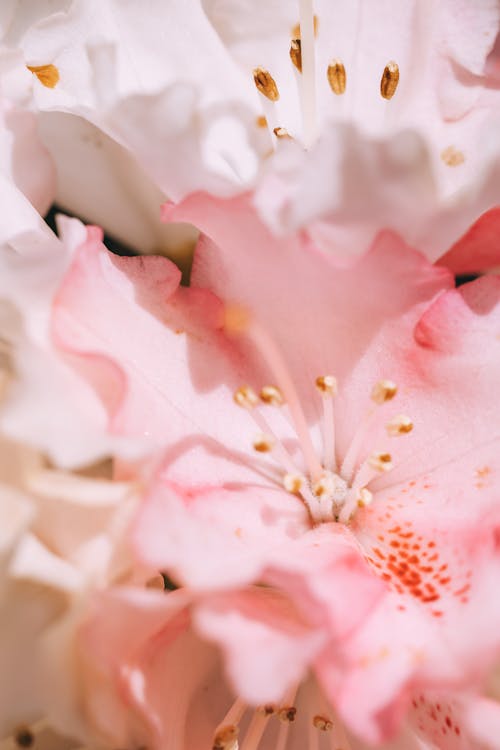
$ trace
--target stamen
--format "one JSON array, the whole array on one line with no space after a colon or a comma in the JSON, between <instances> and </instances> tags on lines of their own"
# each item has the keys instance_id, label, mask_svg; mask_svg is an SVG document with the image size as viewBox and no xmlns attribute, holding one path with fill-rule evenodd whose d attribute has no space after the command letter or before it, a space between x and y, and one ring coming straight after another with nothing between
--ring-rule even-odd
<instances>
[{"instance_id":1,"label":"stamen","mask_svg":"<svg viewBox=\"0 0 500 750\"><path fill-rule=\"evenodd\" d=\"M391 470L393 466L391 454L387 453L378 452L371 455L368 459L368 464L377 471L384 473Z\"/></svg>"},{"instance_id":2,"label":"stamen","mask_svg":"<svg viewBox=\"0 0 500 750\"><path fill-rule=\"evenodd\" d=\"M274 750L285 750L287 744L288 736L290 728L290 723L282 723L279 729L277 741L276 745Z\"/></svg>"},{"instance_id":3,"label":"stamen","mask_svg":"<svg viewBox=\"0 0 500 750\"><path fill-rule=\"evenodd\" d=\"M251 387L247 385L243 385L236 390L233 395L233 399L238 406L251 410L259 404L259 400L257 395Z\"/></svg>"},{"instance_id":4,"label":"stamen","mask_svg":"<svg viewBox=\"0 0 500 750\"><path fill-rule=\"evenodd\" d=\"M264 715L269 716L270 716L276 713L277 709L277 707L273 704L265 704L265 705L257 707L256 711Z\"/></svg>"},{"instance_id":5,"label":"stamen","mask_svg":"<svg viewBox=\"0 0 500 750\"><path fill-rule=\"evenodd\" d=\"M277 713L279 719L284 723L291 723L295 721L296 717L297 711L296 707L292 706L286 706L279 709Z\"/></svg>"},{"instance_id":6,"label":"stamen","mask_svg":"<svg viewBox=\"0 0 500 750\"><path fill-rule=\"evenodd\" d=\"M266 117L262 115L261 115L257 117L256 122L257 126L260 128L266 128L268 127L268 123Z\"/></svg>"},{"instance_id":7,"label":"stamen","mask_svg":"<svg viewBox=\"0 0 500 750\"><path fill-rule=\"evenodd\" d=\"M331 375L319 376L316 380L316 386L318 390L322 395L323 409L323 448L324 452L323 463L325 468L332 471L336 470L335 445L335 428L333 398L337 393L337 382L335 377Z\"/></svg>"},{"instance_id":8,"label":"stamen","mask_svg":"<svg viewBox=\"0 0 500 750\"><path fill-rule=\"evenodd\" d=\"M357 498L357 505L359 508L363 508L369 505L373 500L373 493L365 487L364 487L359 490Z\"/></svg>"},{"instance_id":9,"label":"stamen","mask_svg":"<svg viewBox=\"0 0 500 750\"><path fill-rule=\"evenodd\" d=\"M339 59L334 59L327 68L327 78L332 91L337 95L342 95L346 89L346 72L344 64Z\"/></svg>"},{"instance_id":10,"label":"stamen","mask_svg":"<svg viewBox=\"0 0 500 750\"><path fill-rule=\"evenodd\" d=\"M301 42L300 38L290 40L291 44L289 52L290 58L293 64L300 73L302 73L302 63L301 46Z\"/></svg>"},{"instance_id":11,"label":"stamen","mask_svg":"<svg viewBox=\"0 0 500 750\"><path fill-rule=\"evenodd\" d=\"M278 138L281 139L292 139L292 137L286 129L282 127L275 127L273 130L274 135Z\"/></svg>"},{"instance_id":12,"label":"stamen","mask_svg":"<svg viewBox=\"0 0 500 750\"><path fill-rule=\"evenodd\" d=\"M386 426L386 430L389 436L399 436L411 432L413 428L413 423L410 418L405 415L398 415L388 422Z\"/></svg>"},{"instance_id":13,"label":"stamen","mask_svg":"<svg viewBox=\"0 0 500 750\"><path fill-rule=\"evenodd\" d=\"M301 36L300 25L298 22L293 28L291 34L292 38L300 39ZM317 37L318 32L319 28L319 21L318 16L314 13L313 21L314 37Z\"/></svg>"},{"instance_id":14,"label":"stamen","mask_svg":"<svg viewBox=\"0 0 500 750\"><path fill-rule=\"evenodd\" d=\"M316 715L313 719L313 726L317 729L321 731L326 732L331 731L333 727L333 724L331 720L325 717L320 715Z\"/></svg>"},{"instance_id":15,"label":"stamen","mask_svg":"<svg viewBox=\"0 0 500 750\"><path fill-rule=\"evenodd\" d=\"M283 478L283 485L286 491L292 494L299 494L301 490L304 485L304 477L299 474L287 473Z\"/></svg>"},{"instance_id":16,"label":"stamen","mask_svg":"<svg viewBox=\"0 0 500 750\"><path fill-rule=\"evenodd\" d=\"M276 406L280 406L284 404L284 397L279 388L273 385L265 385L261 390L259 395L261 400L266 404Z\"/></svg>"},{"instance_id":17,"label":"stamen","mask_svg":"<svg viewBox=\"0 0 500 750\"><path fill-rule=\"evenodd\" d=\"M247 730L243 744L241 746L241 750L257 750L258 747L265 730L271 714L263 713L257 710L254 714Z\"/></svg>"},{"instance_id":18,"label":"stamen","mask_svg":"<svg viewBox=\"0 0 500 750\"><path fill-rule=\"evenodd\" d=\"M246 704L239 698L237 698L216 730L212 746L212 750L238 750L238 737L239 731L238 726L246 709Z\"/></svg>"},{"instance_id":19,"label":"stamen","mask_svg":"<svg viewBox=\"0 0 500 750\"><path fill-rule=\"evenodd\" d=\"M454 167L458 166L464 163L465 159L463 152L457 149L453 146L449 146L441 152L441 159L447 166Z\"/></svg>"},{"instance_id":20,"label":"stamen","mask_svg":"<svg viewBox=\"0 0 500 750\"><path fill-rule=\"evenodd\" d=\"M262 433L257 437L255 439L253 443L253 448L258 452L265 453L269 452L274 448L275 442L272 437L269 436Z\"/></svg>"},{"instance_id":21,"label":"stamen","mask_svg":"<svg viewBox=\"0 0 500 750\"><path fill-rule=\"evenodd\" d=\"M396 92L399 81L399 68L396 62L390 61L385 67L381 78L380 87L380 92L382 97L387 100L393 99L392 98Z\"/></svg>"},{"instance_id":22,"label":"stamen","mask_svg":"<svg viewBox=\"0 0 500 750\"><path fill-rule=\"evenodd\" d=\"M374 386L371 393L371 399L378 405L382 404L394 398L397 392L397 385L393 381L384 379L377 382Z\"/></svg>"},{"instance_id":23,"label":"stamen","mask_svg":"<svg viewBox=\"0 0 500 750\"><path fill-rule=\"evenodd\" d=\"M217 731L213 741L212 750L238 750L238 737L239 731L237 725L228 725L221 728Z\"/></svg>"},{"instance_id":24,"label":"stamen","mask_svg":"<svg viewBox=\"0 0 500 750\"><path fill-rule=\"evenodd\" d=\"M317 388L322 394L336 396L338 391L337 382L335 377L331 375L325 375L317 377L315 382Z\"/></svg>"},{"instance_id":25,"label":"stamen","mask_svg":"<svg viewBox=\"0 0 500 750\"><path fill-rule=\"evenodd\" d=\"M254 69L253 73L254 81L257 89L268 99L274 102L279 100L279 93L277 85L274 79L268 71L260 67Z\"/></svg>"},{"instance_id":26,"label":"stamen","mask_svg":"<svg viewBox=\"0 0 500 750\"><path fill-rule=\"evenodd\" d=\"M43 65L34 66L26 65L27 69L35 75L43 86L50 88L55 88L60 79L58 68L52 64Z\"/></svg>"},{"instance_id":27,"label":"stamen","mask_svg":"<svg viewBox=\"0 0 500 750\"><path fill-rule=\"evenodd\" d=\"M314 18L312 0L299 0L300 33L302 70L301 82L301 103L303 123L303 135L305 148L309 148L313 143L316 137L316 95L314 29Z\"/></svg>"},{"instance_id":28,"label":"stamen","mask_svg":"<svg viewBox=\"0 0 500 750\"><path fill-rule=\"evenodd\" d=\"M233 399L237 405L248 410L261 432L253 444L254 449L260 452L267 452L274 449L278 461L283 465L288 472L295 473L297 469L292 457L274 433L264 416L259 411L256 407L259 405L259 399L255 391L249 385L243 385L238 388L233 395Z\"/></svg>"},{"instance_id":29,"label":"stamen","mask_svg":"<svg viewBox=\"0 0 500 750\"><path fill-rule=\"evenodd\" d=\"M313 481L317 480L322 472L323 468L317 457L311 438L307 422L304 414L294 385L282 356L271 338L267 333L256 321L251 321L247 333L260 351L274 373L280 389L289 407L290 413L302 450L307 467Z\"/></svg>"}]
</instances>

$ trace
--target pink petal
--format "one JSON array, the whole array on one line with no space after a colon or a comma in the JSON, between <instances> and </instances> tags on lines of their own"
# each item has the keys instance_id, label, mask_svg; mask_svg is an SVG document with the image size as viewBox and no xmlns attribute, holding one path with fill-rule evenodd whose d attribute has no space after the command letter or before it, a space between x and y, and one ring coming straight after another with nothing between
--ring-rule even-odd
<instances>
[{"instance_id":1,"label":"pink petal","mask_svg":"<svg viewBox=\"0 0 500 750\"><path fill-rule=\"evenodd\" d=\"M498 245L498 235L500 227L500 208L493 208L483 214L448 251L445 255L439 259L439 264L448 267L456 274L463 274L481 271L500 264L500 251Z\"/></svg>"}]
</instances>

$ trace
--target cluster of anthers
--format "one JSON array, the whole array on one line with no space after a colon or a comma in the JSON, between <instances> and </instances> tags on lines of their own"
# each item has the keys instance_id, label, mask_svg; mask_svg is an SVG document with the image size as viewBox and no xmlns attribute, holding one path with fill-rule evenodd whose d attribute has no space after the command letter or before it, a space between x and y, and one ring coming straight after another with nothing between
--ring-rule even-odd
<instances>
[{"instance_id":1,"label":"cluster of anthers","mask_svg":"<svg viewBox=\"0 0 500 750\"><path fill-rule=\"evenodd\" d=\"M257 750L263 737L266 732L273 732L276 750L285 750L291 728L298 718L297 699L297 687L289 692L282 705L265 704L251 711L251 717L247 723L243 741L241 741L241 727L248 708L240 698L235 701L218 727L213 738L212 750ZM309 736L308 747L317 747L317 742L322 735L329 738L331 747L340 750L350 750L350 746L342 723L330 717L331 711L322 696L316 696L324 710L320 713L315 713L309 696L305 696L303 708L307 717L309 728Z\"/></svg>"},{"instance_id":2,"label":"cluster of anthers","mask_svg":"<svg viewBox=\"0 0 500 750\"><path fill-rule=\"evenodd\" d=\"M315 139L317 130L316 115L315 66L315 39L318 28L318 17L313 13L312 0L300 0L300 23L293 28L289 52L289 57L298 75L298 85L303 124L303 138L306 148L312 145ZM254 82L257 89L262 95L266 117L262 117L262 124L267 126L269 122L274 124L275 120L272 104L279 100L280 92L275 79L269 70L257 66L253 71ZM346 92L347 76L345 65L341 59L333 57L327 67L326 77L331 90L336 96L340 96ZM400 73L398 64L390 59L382 70L380 81L380 96L386 100L392 99L398 88ZM280 125L272 127L272 131L277 138L291 138L290 134L285 127Z\"/></svg>"},{"instance_id":3,"label":"cluster of anthers","mask_svg":"<svg viewBox=\"0 0 500 750\"><path fill-rule=\"evenodd\" d=\"M267 331L245 311L238 308L226 309L226 329L231 335L246 335L255 346L273 374L276 384L262 386L259 393L248 385L242 385L234 392L234 402L249 412L260 431L252 443L255 452L270 454L280 469L282 486L289 492L301 498L308 510L313 524L333 521L348 523L358 508L365 507L372 502L374 496L367 485L380 474L391 470L393 466L391 453L384 451L373 452L364 460L360 460L360 451L377 415L378 408L396 396L398 386L390 380L382 379L375 383L371 392L371 404L354 435L342 461L336 460L334 399L337 394L337 380L332 374L317 376L315 384L323 405L322 431L323 455L320 459L313 443L307 421L296 388L280 351ZM265 416L265 407L279 409L294 431L303 456L305 472L298 467L295 459L274 431ZM391 438L408 434L413 430L412 419L400 413L385 424L386 435Z\"/></svg>"}]
</instances>

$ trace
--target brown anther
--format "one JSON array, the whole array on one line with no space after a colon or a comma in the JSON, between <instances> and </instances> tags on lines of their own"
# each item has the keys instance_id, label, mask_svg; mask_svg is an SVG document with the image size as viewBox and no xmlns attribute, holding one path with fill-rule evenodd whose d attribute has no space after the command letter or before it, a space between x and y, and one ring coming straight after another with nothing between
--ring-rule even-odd
<instances>
[{"instance_id":1,"label":"brown anther","mask_svg":"<svg viewBox=\"0 0 500 750\"><path fill-rule=\"evenodd\" d=\"M294 38L300 39L301 35L300 26L299 22L293 27L291 36ZM315 14L313 18L313 24L314 36L316 37L318 33L319 25L319 20L317 15Z\"/></svg>"},{"instance_id":2,"label":"brown anther","mask_svg":"<svg viewBox=\"0 0 500 750\"><path fill-rule=\"evenodd\" d=\"M280 139L290 139L292 138L286 129L282 127L277 127L273 129L273 132L276 137Z\"/></svg>"},{"instance_id":3,"label":"brown anther","mask_svg":"<svg viewBox=\"0 0 500 750\"><path fill-rule=\"evenodd\" d=\"M370 466L378 471L382 472L386 472L392 469L393 466L392 461L392 456L388 453L374 453L368 460Z\"/></svg>"},{"instance_id":4,"label":"brown anther","mask_svg":"<svg viewBox=\"0 0 500 750\"><path fill-rule=\"evenodd\" d=\"M258 713L264 716L270 716L276 713L277 709L277 707L273 704L267 704L260 706L256 709Z\"/></svg>"},{"instance_id":5,"label":"brown anther","mask_svg":"<svg viewBox=\"0 0 500 750\"><path fill-rule=\"evenodd\" d=\"M161 574L157 574L146 581L146 588L162 590L166 589L165 588L164 579Z\"/></svg>"},{"instance_id":6,"label":"brown anther","mask_svg":"<svg viewBox=\"0 0 500 750\"><path fill-rule=\"evenodd\" d=\"M448 166L453 167L458 166L464 163L465 159L463 152L457 149L453 146L449 146L441 152L441 158L444 163Z\"/></svg>"},{"instance_id":7,"label":"brown anther","mask_svg":"<svg viewBox=\"0 0 500 750\"><path fill-rule=\"evenodd\" d=\"M298 71L302 74L302 63L301 42L300 38L291 39L291 43L289 52L290 58L293 64Z\"/></svg>"},{"instance_id":8,"label":"brown anther","mask_svg":"<svg viewBox=\"0 0 500 750\"><path fill-rule=\"evenodd\" d=\"M253 447L257 452L266 453L271 451L274 446L274 440L270 437L266 435L262 434L255 439L253 443Z\"/></svg>"},{"instance_id":9,"label":"brown anther","mask_svg":"<svg viewBox=\"0 0 500 750\"><path fill-rule=\"evenodd\" d=\"M260 68L254 68L253 75L255 84L260 93L261 93L272 102L279 100L279 92L275 80L267 70Z\"/></svg>"},{"instance_id":10,"label":"brown anther","mask_svg":"<svg viewBox=\"0 0 500 750\"><path fill-rule=\"evenodd\" d=\"M299 494L303 485L303 479L300 475L288 473L283 477L283 485L286 491L292 494Z\"/></svg>"},{"instance_id":11,"label":"brown anther","mask_svg":"<svg viewBox=\"0 0 500 750\"><path fill-rule=\"evenodd\" d=\"M413 430L413 423L410 418L405 415L398 415L388 422L386 426L386 430L389 436L399 436L405 434L407 434Z\"/></svg>"},{"instance_id":12,"label":"brown anther","mask_svg":"<svg viewBox=\"0 0 500 750\"><path fill-rule=\"evenodd\" d=\"M394 398L397 392L397 385L392 381L383 379L377 382L374 386L371 393L371 398L376 404L380 405Z\"/></svg>"},{"instance_id":13,"label":"brown anther","mask_svg":"<svg viewBox=\"0 0 500 750\"><path fill-rule=\"evenodd\" d=\"M60 79L58 68L52 64L33 66L27 65L26 67L37 77L41 84L48 88L53 88L56 86Z\"/></svg>"},{"instance_id":14,"label":"brown anther","mask_svg":"<svg viewBox=\"0 0 500 750\"><path fill-rule=\"evenodd\" d=\"M297 710L294 706L290 706L286 707L283 707L278 710L278 717L282 722L286 723L290 723L295 721Z\"/></svg>"},{"instance_id":15,"label":"brown anther","mask_svg":"<svg viewBox=\"0 0 500 750\"><path fill-rule=\"evenodd\" d=\"M380 83L380 92L382 97L387 100L391 100L396 91L399 81L399 68L396 62L391 61L385 66Z\"/></svg>"},{"instance_id":16,"label":"brown anther","mask_svg":"<svg viewBox=\"0 0 500 750\"><path fill-rule=\"evenodd\" d=\"M337 394L337 381L335 377L331 375L325 375L317 377L315 383L317 388L322 394L334 396Z\"/></svg>"},{"instance_id":17,"label":"brown anther","mask_svg":"<svg viewBox=\"0 0 500 750\"><path fill-rule=\"evenodd\" d=\"M339 59L334 59L327 68L327 79L332 90L336 95L340 95L344 93L346 89L346 72L344 64Z\"/></svg>"},{"instance_id":18,"label":"brown anther","mask_svg":"<svg viewBox=\"0 0 500 750\"><path fill-rule=\"evenodd\" d=\"M14 739L17 746L24 748L30 748L34 743L35 737L32 731L26 726L21 726L16 729L14 733Z\"/></svg>"},{"instance_id":19,"label":"brown anther","mask_svg":"<svg viewBox=\"0 0 500 750\"><path fill-rule=\"evenodd\" d=\"M237 405L243 408L251 409L258 405L259 401L258 397L254 390L248 385L243 385L236 390L233 395L233 399Z\"/></svg>"},{"instance_id":20,"label":"brown anther","mask_svg":"<svg viewBox=\"0 0 500 750\"><path fill-rule=\"evenodd\" d=\"M269 405L278 406L283 405L284 401L283 395L279 388L273 385L265 385L261 390L259 395L261 400L265 403Z\"/></svg>"},{"instance_id":21,"label":"brown anther","mask_svg":"<svg viewBox=\"0 0 500 750\"><path fill-rule=\"evenodd\" d=\"M370 504L373 499L373 493L365 487L359 490L357 498L357 505L359 508L363 508Z\"/></svg>"},{"instance_id":22,"label":"brown anther","mask_svg":"<svg viewBox=\"0 0 500 750\"><path fill-rule=\"evenodd\" d=\"M268 124L266 117L262 115L261 115L257 117L256 122L257 126L260 128L265 128L269 125Z\"/></svg>"},{"instance_id":23,"label":"brown anther","mask_svg":"<svg viewBox=\"0 0 500 750\"><path fill-rule=\"evenodd\" d=\"M217 731L213 741L212 750L238 750L238 735L239 733L237 725L228 725L222 727Z\"/></svg>"},{"instance_id":24,"label":"brown anther","mask_svg":"<svg viewBox=\"0 0 500 750\"><path fill-rule=\"evenodd\" d=\"M320 715L316 715L313 719L313 726L317 729L321 731L331 731L333 727L333 724L331 720L325 717Z\"/></svg>"}]
</instances>

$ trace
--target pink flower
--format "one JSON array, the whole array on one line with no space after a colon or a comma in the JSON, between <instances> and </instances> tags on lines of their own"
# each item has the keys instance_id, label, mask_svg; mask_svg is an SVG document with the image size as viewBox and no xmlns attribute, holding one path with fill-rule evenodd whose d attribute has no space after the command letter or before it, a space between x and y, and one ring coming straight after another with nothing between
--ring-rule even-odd
<instances>
[{"instance_id":1,"label":"pink flower","mask_svg":"<svg viewBox=\"0 0 500 750\"><path fill-rule=\"evenodd\" d=\"M179 287L179 270L162 258L115 258L106 252L98 230L90 229L54 302L54 339L93 384L109 411L111 432L147 439L160 460L156 478L133 531L138 557L199 594L193 615L199 633L222 646L232 687L249 704L280 700L311 671L328 700L353 732L375 743L393 735L406 714L418 732L436 742L462 736L458 719L436 708L444 696L459 714L464 691L479 686L491 656L498 648L498 612L493 593L499 564L493 510L498 490L498 405L490 397L498 378L499 280L489 276L454 291L449 271L432 266L391 232L380 233L369 253L344 270L299 236L278 240L259 222L246 197L225 201L197 195L164 210L169 220L192 222L204 232L198 246L190 288ZM268 606L258 604L268 594L248 592L252 584L265 584L285 605L285 616L270 619Z\"/></svg>"},{"instance_id":2,"label":"pink flower","mask_svg":"<svg viewBox=\"0 0 500 750\"><path fill-rule=\"evenodd\" d=\"M257 12L249 0L151 1L148 14L139 2L75 0L67 6L15 10L16 23L5 31L3 43L10 53L0 69L0 77L13 97L37 111L44 139L59 169L58 201L76 215L88 217L121 238L150 251L163 246L175 251L176 237L161 231L152 206L166 195L176 201L200 189L223 197L257 187L256 202L262 217L275 231L288 232L307 226L316 243L339 255L365 251L380 228L392 228L434 260L445 247L456 241L481 214L499 205L499 96L495 46L500 17L497 3L450 0L364 2L339 3L328 0L277 0ZM97 175L102 191L92 190Z\"/></svg>"}]
</instances>

